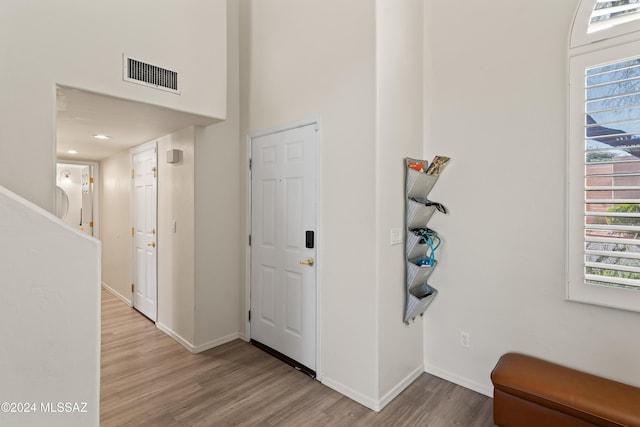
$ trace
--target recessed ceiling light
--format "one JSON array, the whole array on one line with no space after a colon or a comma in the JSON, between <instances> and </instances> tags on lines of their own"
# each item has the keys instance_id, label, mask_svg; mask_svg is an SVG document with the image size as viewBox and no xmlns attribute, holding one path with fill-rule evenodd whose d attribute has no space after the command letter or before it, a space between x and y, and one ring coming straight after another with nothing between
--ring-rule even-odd
<instances>
[{"instance_id":1,"label":"recessed ceiling light","mask_svg":"<svg viewBox=\"0 0 640 427\"><path fill-rule=\"evenodd\" d=\"M103 134L95 134L97 135L93 135L93 138L102 140L106 140L111 139L111 137Z\"/></svg>"},{"instance_id":2,"label":"recessed ceiling light","mask_svg":"<svg viewBox=\"0 0 640 427\"><path fill-rule=\"evenodd\" d=\"M78 151L71 149L72 150L67 150L66 153L71 154L78 154Z\"/></svg>"}]
</instances>

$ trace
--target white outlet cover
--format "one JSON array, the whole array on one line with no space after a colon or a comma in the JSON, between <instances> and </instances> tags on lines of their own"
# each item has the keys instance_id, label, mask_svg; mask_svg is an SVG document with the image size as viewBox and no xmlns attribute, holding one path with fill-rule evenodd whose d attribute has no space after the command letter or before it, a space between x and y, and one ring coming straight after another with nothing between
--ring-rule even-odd
<instances>
[{"instance_id":1,"label":"white outlet cover","mask_svg":"<svg viewBox=\"0 0 640 427\"><path fill-rule=\"evenodd\" d=\"M400 228L391 228L390 233L390 239L391 245L395 245L402 244L403 242L402 229Z\"/></svg>"},{"instance_id":2,"label":"white outlet cover","mask_svg":"<svg viewBox=\"0 0 640 427\"><path fill-rule=\"evenodd\" d=\"M470 333L466 332L461 332L460 335L460 344L462 347L469 348L470 346Z\"/></svg>"}]
</instances>

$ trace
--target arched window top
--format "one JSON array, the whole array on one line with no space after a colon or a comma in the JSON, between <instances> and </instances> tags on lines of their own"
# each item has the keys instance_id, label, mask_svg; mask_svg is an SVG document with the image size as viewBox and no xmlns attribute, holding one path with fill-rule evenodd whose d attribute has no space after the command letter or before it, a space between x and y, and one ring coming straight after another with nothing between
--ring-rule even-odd
<instances>
[{"instance_id":1,"label":"arched window top","mask_svg":"<svg viewBox=\"0 0 640 427\"><path fill-rule=\"evenodd\" d=\"M574 20L571 36L570 48L574 48L640 31L640 0L582 0L579 5Z\"/></svg>"},{"instance_id":2,"label":"arched window top","mask_svg":"<svg viewBox=\"0 0 640 427\"><path fill-rule=\"evenodd\" d=\"M592 11L587 32L591 33L609 28L638 19L640 19L640 0L629 0L607 1L597 0Z\"/></svg>"}]
</instances>

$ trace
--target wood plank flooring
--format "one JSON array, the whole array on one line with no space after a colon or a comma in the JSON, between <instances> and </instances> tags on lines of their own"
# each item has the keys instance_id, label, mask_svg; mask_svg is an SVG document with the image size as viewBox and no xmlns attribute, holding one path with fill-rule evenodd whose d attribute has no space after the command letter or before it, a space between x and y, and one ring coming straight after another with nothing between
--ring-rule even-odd
<instances>
[{"instance_id":1,"label":"wood plank flooring","mask_svg":"<svg viewBox=\"0 0 640 427\"><path fill-rule=\"evenodd\" d=\"M245 342L238 340L196 355L192 354L159 330L147 319L103 289L102 297L101 426L316 426L453 426L476 427L492 426L492 399L425 373L378 414L328 388Z\"/></svg>"}]
</instances>

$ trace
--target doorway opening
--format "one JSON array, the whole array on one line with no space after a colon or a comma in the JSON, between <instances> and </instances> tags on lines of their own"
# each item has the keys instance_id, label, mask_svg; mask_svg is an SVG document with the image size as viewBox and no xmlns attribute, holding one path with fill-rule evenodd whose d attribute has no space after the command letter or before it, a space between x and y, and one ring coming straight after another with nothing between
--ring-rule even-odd
<instances>
[{"instance_id":1,"label":"doorway opening","mask_svg":"<svg viewBox=\"0 0 640 427\"><path fill-rule=\"evenodd\" d=\"M87 162L65 161L56 163L56 215L70 226L86 234L99 239L99 177L99 166L97 162Z\"/></svg>"}]
</instances>

